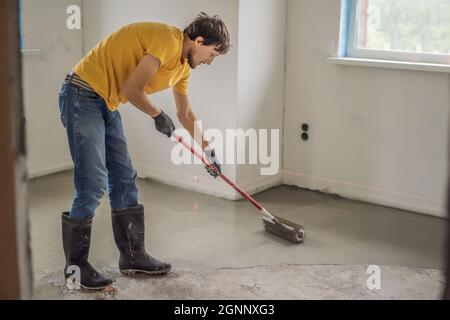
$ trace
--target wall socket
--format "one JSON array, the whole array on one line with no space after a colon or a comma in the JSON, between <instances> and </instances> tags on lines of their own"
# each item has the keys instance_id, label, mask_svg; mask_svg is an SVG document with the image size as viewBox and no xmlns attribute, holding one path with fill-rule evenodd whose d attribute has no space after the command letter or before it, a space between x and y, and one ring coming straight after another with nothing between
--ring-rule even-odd
<instances>
[{"instance_id":1,"label":"wall socket","mask_svg":"<svg viewBox=\"0 0 450 320\"><path fill-rule=\"evenodd\" d=\"M302 130L301 139L305 142L309 140L309 133L308 133L310 128L309 124L305 123L304 122L301 126L301 132Z\"/></svg>"}]
</instances>

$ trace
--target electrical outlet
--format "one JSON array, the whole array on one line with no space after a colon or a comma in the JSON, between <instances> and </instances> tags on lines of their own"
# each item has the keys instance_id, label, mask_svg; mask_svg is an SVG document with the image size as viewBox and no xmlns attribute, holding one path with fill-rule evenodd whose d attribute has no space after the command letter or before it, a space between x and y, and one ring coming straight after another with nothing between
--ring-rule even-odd
<instances>
[{"instance_id":1,"label":"electrical outlet","mask_svg":"<svg viewBox=\"0 0 450 320\"><path fill-rule=\"evenodd\" d=\"M301 126L301 132L302 130L301 139L305 142L309 140L309 132L308 134L310 127L308 123L303 123Z\"/></svg>"},{"instance_id":2,"label":"electrical outlet","mask_svg":"<svg viewBox=\"0 0 450 320\"><path fill-rule=\"evenodd\" d=\"M302 133L301 137L304 142L305 140L305 142L309 140L309 134L304 132L305 133Z\"/></svg>"},{"instance_id":3,"label":"electrical outlet","mask_svg":"<svg viewBox=\"0 0 450 320\"><path fill-rule=\"evenodd\" d=\"M302 127L302 131L307 133L309 130L309 124L305 123L303 125L302 123L301 129Z\"/></svg>"}]
</instances>

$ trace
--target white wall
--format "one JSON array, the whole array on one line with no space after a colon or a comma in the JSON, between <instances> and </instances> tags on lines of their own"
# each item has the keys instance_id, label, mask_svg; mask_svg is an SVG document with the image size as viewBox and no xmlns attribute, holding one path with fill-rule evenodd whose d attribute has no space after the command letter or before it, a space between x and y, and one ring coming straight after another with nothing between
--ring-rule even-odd
<instances>
[{"instance_id":1,"label":"white wall","mask_svg":"<svg viewBox=\"0 0 450 320\"><path fill-rule=\"evenodd\" d=\"M262 166L260 161L255 165L238 165L237 174L237 181L248 191L252 193L281 183L281 144L283 121L284 97L285 48L286 4L284 0L245 0L239 2L239 39L238 62L238 104L237 127L246 130L251 128L260 129L278 129L280 133L278 153L270 156L279 158L279 173L275 175L261 176L261 167L269 167L266 165Z\"/></svg>"},{"instance_id":2,"label":"white wall","mask_svg":"<svg viewBox=\"0 0 450 320\"><path fill-rule=\"evenodd\" d=\"M284 175L283 179L285 183L339 194L347 197L445 217L445 196L447 172L448 124L450 104L450 80L447 74L413 71L407 71L331 65L326 62L326 57L337 56L340 10L340 0L287 0L287 55L285 129ZM311 137L309 143L301 142L299 126L304 122L311 124Z\"/></svg>"},{"instance_id":3,"label":"white wall","mask_svg":"<svg viewBox=\"0 0 450 320\"><path fill-rule=\"evenodd\" d=\"M24 108L26 120L27 140L27 158L28 174L30 178L43 175L72 167L66 134L62 125L58 105L58 94L65 76L76 62L83 56L82 47L82 32L78 30L67 30L66 25L66 8L71 4L80 5L80 0L23 0L23 20L24 48L41 49L40 53L34 54L24 54L22 60L24 103Z\"/></svg>"}]
</instances>

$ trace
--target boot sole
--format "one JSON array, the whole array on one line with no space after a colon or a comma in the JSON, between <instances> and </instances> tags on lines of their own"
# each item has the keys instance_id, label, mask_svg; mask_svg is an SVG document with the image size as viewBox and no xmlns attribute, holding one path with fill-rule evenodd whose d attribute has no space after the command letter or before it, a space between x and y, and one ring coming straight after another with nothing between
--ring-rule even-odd
<instances>
[{"instance_id":1,"label":"boot sole","mask_svg":"<svg viewBox=\"0 0 450 320\"><path fill-rule=\"evenodd\" d=\"M75 286L76 285L80 287L85 290L94 291L100 291L109 288L113 287L113 285L112 283L107 285L96 287L89 287L77 282L75 282ZM66 284L67 286L67 281Z\"/></svg>"},{"instance_id":2,"label":"boot sole","mask_svg":"<svg viewBox=\"0 0 450 320\"><path fill-rule=\"evenodd\" d=\"M150 271L134 269L120 270L120 273L125 276L133 276L137 274L141 273L149 275L153 275L164 274L168 273L171 269L170 267L169 269L165 269L156 271Z\"/></svg>"}]
</instances>

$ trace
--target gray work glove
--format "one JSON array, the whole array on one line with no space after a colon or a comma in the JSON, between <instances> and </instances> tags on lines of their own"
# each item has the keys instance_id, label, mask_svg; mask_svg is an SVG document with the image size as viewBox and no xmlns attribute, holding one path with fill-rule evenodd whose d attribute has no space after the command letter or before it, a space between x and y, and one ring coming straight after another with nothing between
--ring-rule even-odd
<instances>
[{"instance_id":1,"label":"gray work glove","mask_svg":"<svg viewBox=\"0 0 450 320\"><path fill-rule=\"evenodd\" d=\"M206 148L204 152L205 154L205 158L208 162L214 166L217 171L218 172L214 172L214 170L209 167L205 165L205 167L209 174L215 178L216 178L221 175L221 166L216 156L214 149L210 148Z\"/></svg>"},{"instance_id":2,"label":"gray work glove","mask_svg":"<svg viewBox=\"0 0 450 320\"><path fill-rule=\"evenodd\" d=\"M161 109L161 113L157 116L153 118L155 122L155 127L158 131L167 136L170 137L175 129L175 127L170 117L165 113Z\"/></svg>"}]
</instances>

